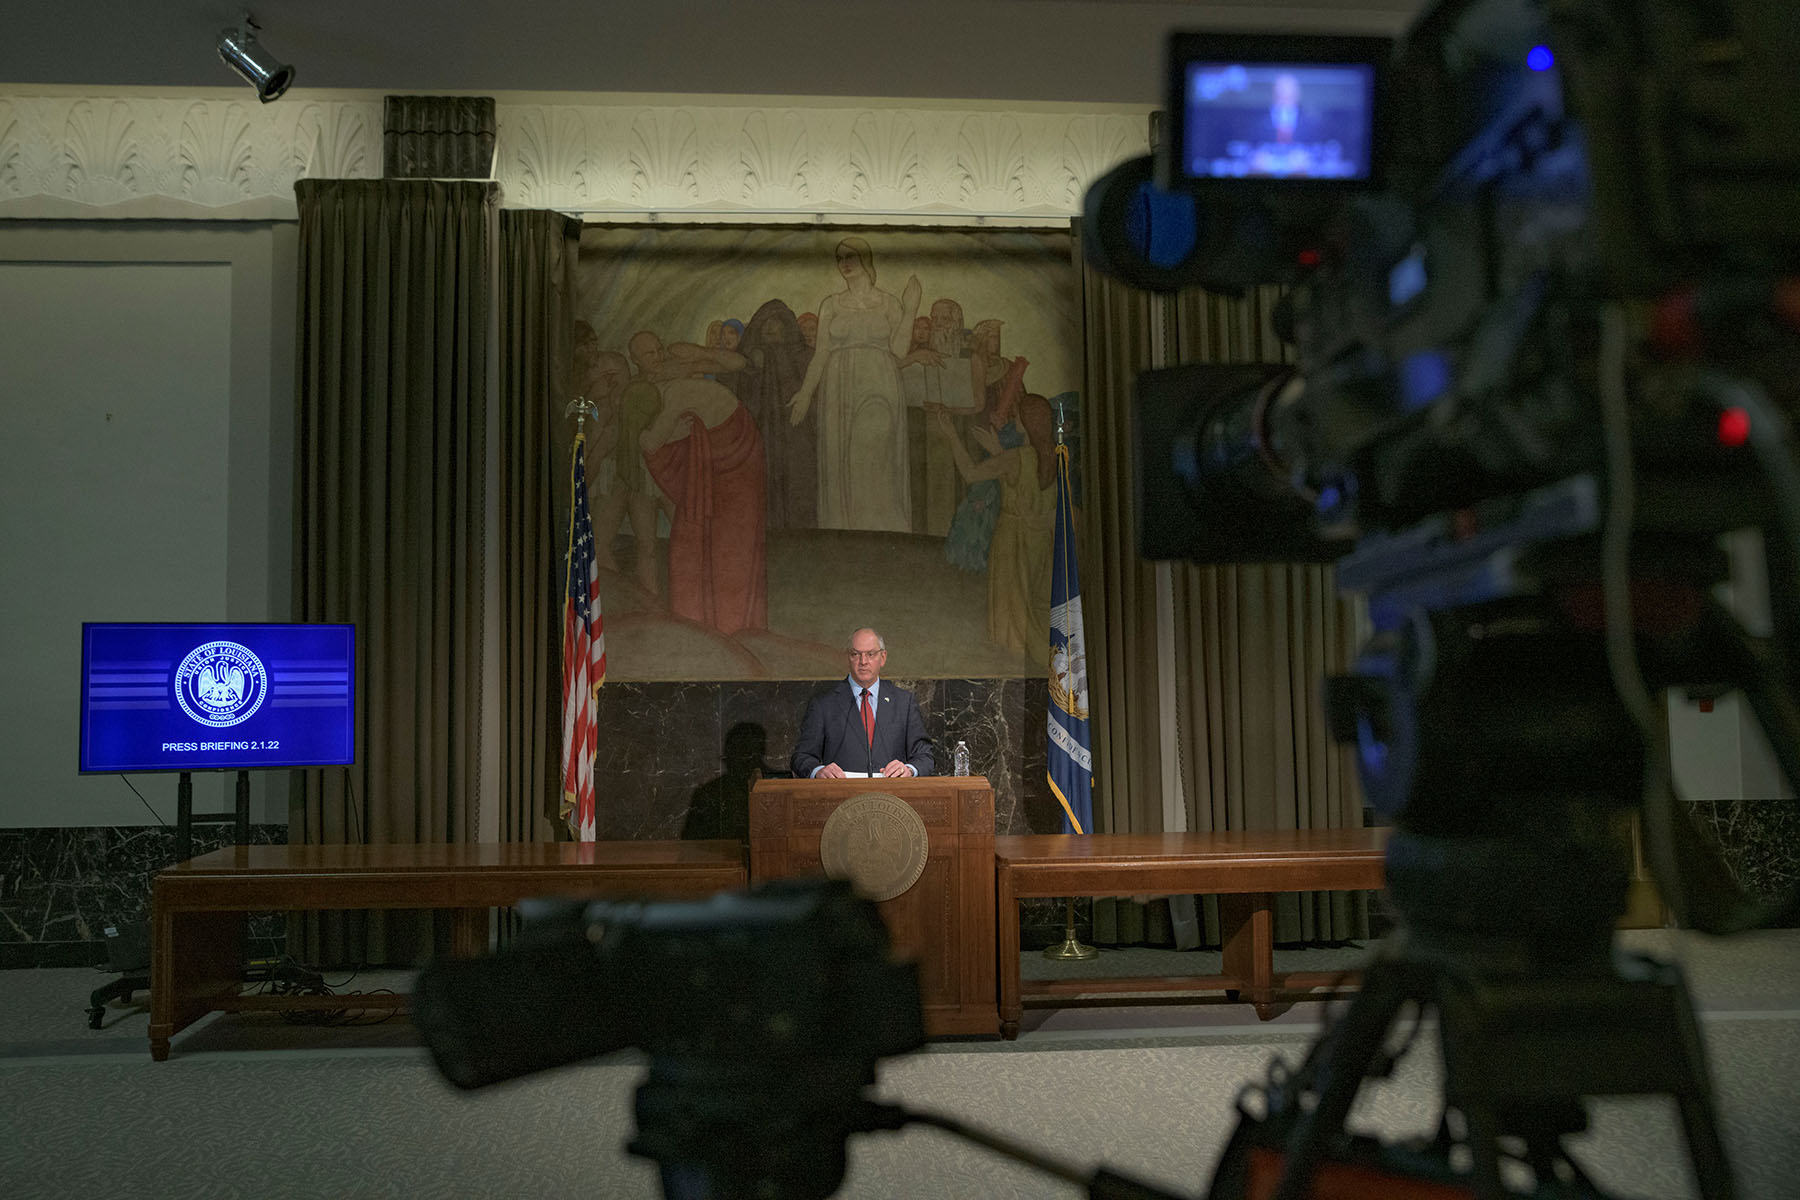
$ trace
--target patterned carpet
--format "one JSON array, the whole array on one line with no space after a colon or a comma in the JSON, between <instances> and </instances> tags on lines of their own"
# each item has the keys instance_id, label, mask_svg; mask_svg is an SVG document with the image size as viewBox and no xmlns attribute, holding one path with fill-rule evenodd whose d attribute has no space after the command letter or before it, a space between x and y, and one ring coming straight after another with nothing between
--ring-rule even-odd
<instances>
[{"instance_id":1,"label":"patterned carpet","mask_svg":"<svg viewBox=\"0 0 1800 1200\"><path fill-rule=\"evenodd\" d=\"M8 1197L658 1197L655 1168L622 1152L641 1064L617 1060L588 1062L475 1093L458 1093L437 1078L407 1021L329 1029L294 1027L266 1017L220 1016L180 1036L168 1063L149 1061L142 1008L113 1006L101 1031L86 1030L87 993L110 977L83 970L0 971L0 1130L0 1193ZM947 1041L881 1067L880 1094L979 1125L1085 1169L1102 1162L1183 1195L1203 1196L1242 1085L1263 1077L1273 1055L1297 1061L1328 1010L1306 1001L1266 1025L1238 1005L1074 1008L1031 1012L1018 1042ZM1627 936L1648 948L1679 951L1693 984L1740 1196L1752 1200L1800 1198L1800 931L1769 932L1721 942L1654 931ZM1082 1190L927 1128L853 1139L843 1197L1075 1197ZM1583 1163L1616 1195L1674 1197L1694 1194L1671 1105L1662 1099L1596 1102L1592 1129L1576 1143ZM1369 1088L1352 1124L1390 1137L1429 1130L1437 1117L1438 1071L1429 1034L1389 1080ZM1148 975L1170 971L1157 952L1120 952L1111 967L1130 961ZM406 986L405 976L363 977L351 986Z\"/></svg>"}]
</instances>

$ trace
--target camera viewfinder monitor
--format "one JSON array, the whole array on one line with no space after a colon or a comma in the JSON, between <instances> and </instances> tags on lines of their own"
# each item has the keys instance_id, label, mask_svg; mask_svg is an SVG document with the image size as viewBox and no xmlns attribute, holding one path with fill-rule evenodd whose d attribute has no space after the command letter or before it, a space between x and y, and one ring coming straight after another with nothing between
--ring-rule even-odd
<instances>
[{"instance_id":1,"label":"camera viewfinder monitor","mask_svg":"<svg viewBox=\"0 0 1800 1200\"><path fill-rule=\"evenodd\" d=\"M1388 39L1185 34L1171 35L1167 138L1159 153L1165 185L1174 189L1209 182L1267 186L1299 185L1317 189L1359 189L1375 187L1382 69L1392 49Z\"/></svg>"},{"instance_id":2,"label":"camera viewfinder monitor","mask_svg":"<svg viewBox=\"0 0 1800 1200\"><path fill-rule=\"evenodd\" d=\"M238 623L224 624L85 623L82 628L79 771L89 773L266 769L346 765L355 762L355 626L347 624Z\"/></svg>"}]
</instances>

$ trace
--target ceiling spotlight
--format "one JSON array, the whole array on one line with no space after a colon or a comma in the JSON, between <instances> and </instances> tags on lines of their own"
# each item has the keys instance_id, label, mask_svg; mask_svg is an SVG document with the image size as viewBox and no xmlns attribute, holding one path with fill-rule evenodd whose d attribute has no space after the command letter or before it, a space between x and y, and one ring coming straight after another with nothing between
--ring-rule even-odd
<instances>
[{"instance_id":1,"label":"ceiling spotlight","mask_svg":"<svg viewBox=\"0 0 1800 1200\"><path fill-rule=\"evenodd\" d=\"M221 30L217 42L217 50L222 60L255 88L260 101L267 103L279 98L290 86L294 77L294 67L279 62L255 39L255 33L260 27L249 13L245 12L239 27Z\"/></svg>"}]
</instances>

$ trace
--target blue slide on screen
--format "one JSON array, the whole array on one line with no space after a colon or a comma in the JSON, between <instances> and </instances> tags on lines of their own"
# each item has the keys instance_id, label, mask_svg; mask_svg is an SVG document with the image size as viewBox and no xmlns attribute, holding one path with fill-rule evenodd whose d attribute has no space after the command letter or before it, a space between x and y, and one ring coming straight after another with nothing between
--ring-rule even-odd
<instances>
[{"instance_id":1,"label":"blue slide on screen","mask_svg":"<svg viewBox=\"0 0 1800 1200\"><path fill-rule=\"evenodd\" d=\"M1183 164L1189 178L1367 180L1370 174L1375 75L1372 65L1357 63L1232 63L1202 62L1187 64L1184 122Z\"/></svg>"},{"instance_id":2,"label":"blue slide on screen","mask_svg":"<svg viewBox=\"0 0 1800 1200\"><path fill-rule=\"evenodd\" d=\"M349 764L354 761L354 626L346 624L219 623L215 624L91 623L83 624L80 772L110 772L268 769Z\"/></svg>"}]
</instances>

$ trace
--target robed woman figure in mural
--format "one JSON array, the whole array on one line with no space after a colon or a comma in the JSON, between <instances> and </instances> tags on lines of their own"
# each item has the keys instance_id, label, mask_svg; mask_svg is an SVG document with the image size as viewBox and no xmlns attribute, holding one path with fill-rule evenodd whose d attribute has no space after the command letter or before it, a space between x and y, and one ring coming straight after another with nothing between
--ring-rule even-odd
<instances>
[{"instance_id":1,"label":"robed woman figure in mural","mask_svg":"<svg viewBox=\"0 0 1800 1200\"><path fill-rule=\"evenodd\" d=\"M797 317L785 302L773 298L758 308L745 329L738 351L748 362L736 375L735 391L761 430L766 457L767 528L771 531L816 528L817 451L812 427L791 425L786 419L788 402L804 382L814 351L807 343Z\"/></svg>"},{"instance_id":2,"label":"robed woman figure in mural","mask_svg":"<svg viewBox=\"0 0 1800 1200\"><path fill-rule=\"evenodd\" d=\"M1042 667L1049 662L1049 608L1055 502L1055 418L1048 402L1042 395L1026 394L1018 401L1017 418L1026 435L1019 445L995 448L988 458L976 463L956 433L948 412L935 413L939 430L947 437L959 472L970 484L991 479L1000 485L999 505L987 561L989 636L996 643L1026 656Z\"/></svg>"},{"instance_id":3,"label":"robed woman figure in mural","mask_svg":"<svg viewBox=\"0 0 1800 1200\"><path fill-rule=\"evenodd\" d=\"M971 417L953 415L952 442L961 444L965 430L977 442L983 457L1019 447L1028 440L1015 419L1020 398L1025 394L1024 373L1029 364L1022 355L1006 358L1001 353L1001 320L985 319L974 326L969 364L972 372L971 393L980 407ZM966 572L981 573L988 569L989 550L1000 509L1001 489L996 478L980 478L970 482L951 520L944 547L946 560Z\"/></svg>"},{"instance_id":4,"label":"robed woman figure in mural","mask_svg":"<svg viewBox=\"0 0 1800 1200\"><path fill-rule=\"evenodd\" d=\"M662 408L639 439L644 465L662 491L673 501L668 548L668 594L671 612L725 635L767 628L764 508L764 445L753 418L734 393L714 379L679 377L660 382Z\"/></svg>"},{"instance_id":5,"label":"robed woman figure in mural","mask_svg":"<svg viewBox=\"0 0 1800 1200\"><path fill-rule=\"evenodd\" d=\"M798 426L818 400L818 527L911 532L912 512L906 405L899 371L910 362L941 363L939 355L928 349L910 350L911 333L923 290L917 276L909 277L899 297L877 287L873 252L865 240L851 236L838 243L834 256L844 287L823 299L818 316L817 346L805 378L790 402L790 422Z\"/></svg>"}]
</instances>

